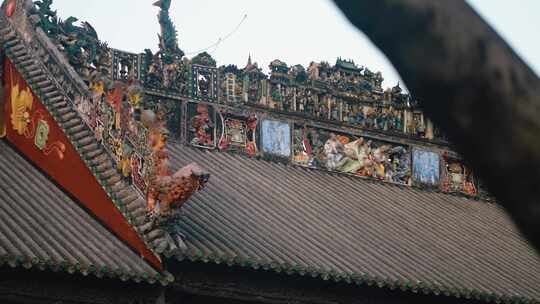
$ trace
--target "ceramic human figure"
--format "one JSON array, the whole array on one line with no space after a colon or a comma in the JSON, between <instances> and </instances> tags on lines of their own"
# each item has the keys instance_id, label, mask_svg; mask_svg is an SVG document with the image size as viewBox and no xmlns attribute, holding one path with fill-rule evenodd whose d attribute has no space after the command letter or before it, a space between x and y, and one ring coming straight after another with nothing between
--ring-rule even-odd
<instances>
[{"instance_id":1,"label":"ceramic human figure","mask_svg":"<svg viewBox=\"0 0 540 304\"><path fill-rule=\"evenodd\" d=\"M191 123L192 130L195 135L191 142L193 145L213 146L213 131L214 125L209 115L208 107L201 104L197 106L197 110L198 114L192 118Z\"/></svg>"},{"instance_id":2,"label":"ceramic human figure","mask_svg":"<svg viewBox=\"0 0 540 304\"><path fill-rule=\"evenodd\" d=\"M335 133L330 133L330 138L326 142L324 146L324 150L326 158L326 165L327 169L331 170L335 170L339 161L343 158L343 144L339 141Z\"/></svg>"}]
</instances>

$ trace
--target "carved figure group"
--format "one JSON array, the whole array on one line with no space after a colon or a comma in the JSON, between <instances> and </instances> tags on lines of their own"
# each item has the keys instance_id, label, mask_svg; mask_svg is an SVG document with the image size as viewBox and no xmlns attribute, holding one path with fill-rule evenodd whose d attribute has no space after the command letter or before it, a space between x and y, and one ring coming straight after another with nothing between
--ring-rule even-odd
<instances>
[{"instance_id":1,"label":"carved figure group","mask_svg":"<svg viewBox=\"0 0 540 304\"><path fill-rule=\"evenodd\" d=\"M296 129L294 162L302 165L362 176L376 178L382 180L405 184L410 183L410 157L408 151L404 146L388 144L367 139L362 137L354 139L348 135L333 133L306 127L302 129Z\"/></svg>"},{"instance_id":2,"label":"carved figure group","mask_svg":"<svg viewBox=\"0 0 540 304\"><path fill-rule=\"evenodd\" d=\"M211 118L209 112L209 106L202 104L198 104L196 107L197 114L191 119L190 126L190 130L193 134L191 144L198 146L203 146L210 147L214 145L214 123Z\"/></svg>"}]
</instances>

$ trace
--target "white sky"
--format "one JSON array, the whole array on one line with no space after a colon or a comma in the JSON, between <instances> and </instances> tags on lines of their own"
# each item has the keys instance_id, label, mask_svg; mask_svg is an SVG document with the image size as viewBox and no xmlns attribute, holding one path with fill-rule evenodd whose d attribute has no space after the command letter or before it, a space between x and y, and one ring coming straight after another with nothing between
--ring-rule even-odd
<instances>
[{"instance_id":1,"label":"white sky","mask_svg":"<svg viewBox=\"0 0 540 304\"><path fill-rule=\"evenodd\" d=\"M171 14L179 33L180 47L187 53L204 49L234 30L247 13L247 18L233 35L209 51L220 65L233 64L244 67L249 53L265 69L272 60L278 58L289 65L300 64L307 66L309 62L325 60L334 63L337 57L350 58L360 65L367 66L373 71L381 71L385 79L384 86L394 86L400 77L384 55L374 47L368 39L348 22L330 0L173 0ZM58 15L63 19L72 16L91 23L97 30L101 40L107 41L111 47L133 52L142 52L146 47L156 51L159 28L157 20L158 8L152 6L153 0L54 0L53 8L58 10ZM540 30L540 0L468 0L499 32L538 74L540 74L540 43L537 35Z\"/></svg>"}]
</instances>

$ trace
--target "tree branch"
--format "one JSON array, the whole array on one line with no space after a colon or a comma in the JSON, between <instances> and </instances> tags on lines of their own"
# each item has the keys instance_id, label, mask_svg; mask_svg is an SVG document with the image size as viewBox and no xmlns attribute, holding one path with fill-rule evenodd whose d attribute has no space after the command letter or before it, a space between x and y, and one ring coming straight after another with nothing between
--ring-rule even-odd
<instances>
[{"instance_id":1,"label":"tree branch","mask_svg":"<svg viewBox=\"0 0 540 304\"><path fill-rule=\"evenodd\" d=\"M389 58L405 81L408 87L421 104L425 111L448 136L468 163L507 210L525 235L536 248L540 249L540 129L540 81L534 73L492 29L462 0L444 1L422 0L380 0L376 1L360 0L334 0L353 24L363 31Z\"/></svg>"}]
</instances>

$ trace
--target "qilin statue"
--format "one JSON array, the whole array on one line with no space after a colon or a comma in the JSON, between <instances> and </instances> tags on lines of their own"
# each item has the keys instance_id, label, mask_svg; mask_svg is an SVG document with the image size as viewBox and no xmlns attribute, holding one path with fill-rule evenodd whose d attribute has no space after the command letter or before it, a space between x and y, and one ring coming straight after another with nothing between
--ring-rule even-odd
<instances>
[{"instance_id":1,"label":"qilin statue","mask_svg":"<svg viewBox=\"0 0 540 304\"><path fill-rule=\"evenodd\" d=\"M170 216L173 211L179 210L186 201L196 192L203 189L209 178L209 174L196 164L192 163L173 173L169 167L169 156L166 145L168 133L163 124L163 113L159 111L157 115L149 109L142 113L142 123L149 129L149 144L152 150L152 158L155 170L149 181L149 188L147 196L148 210L150 214L156 217L165 217Z\"/></svg>"}]
</instances>

